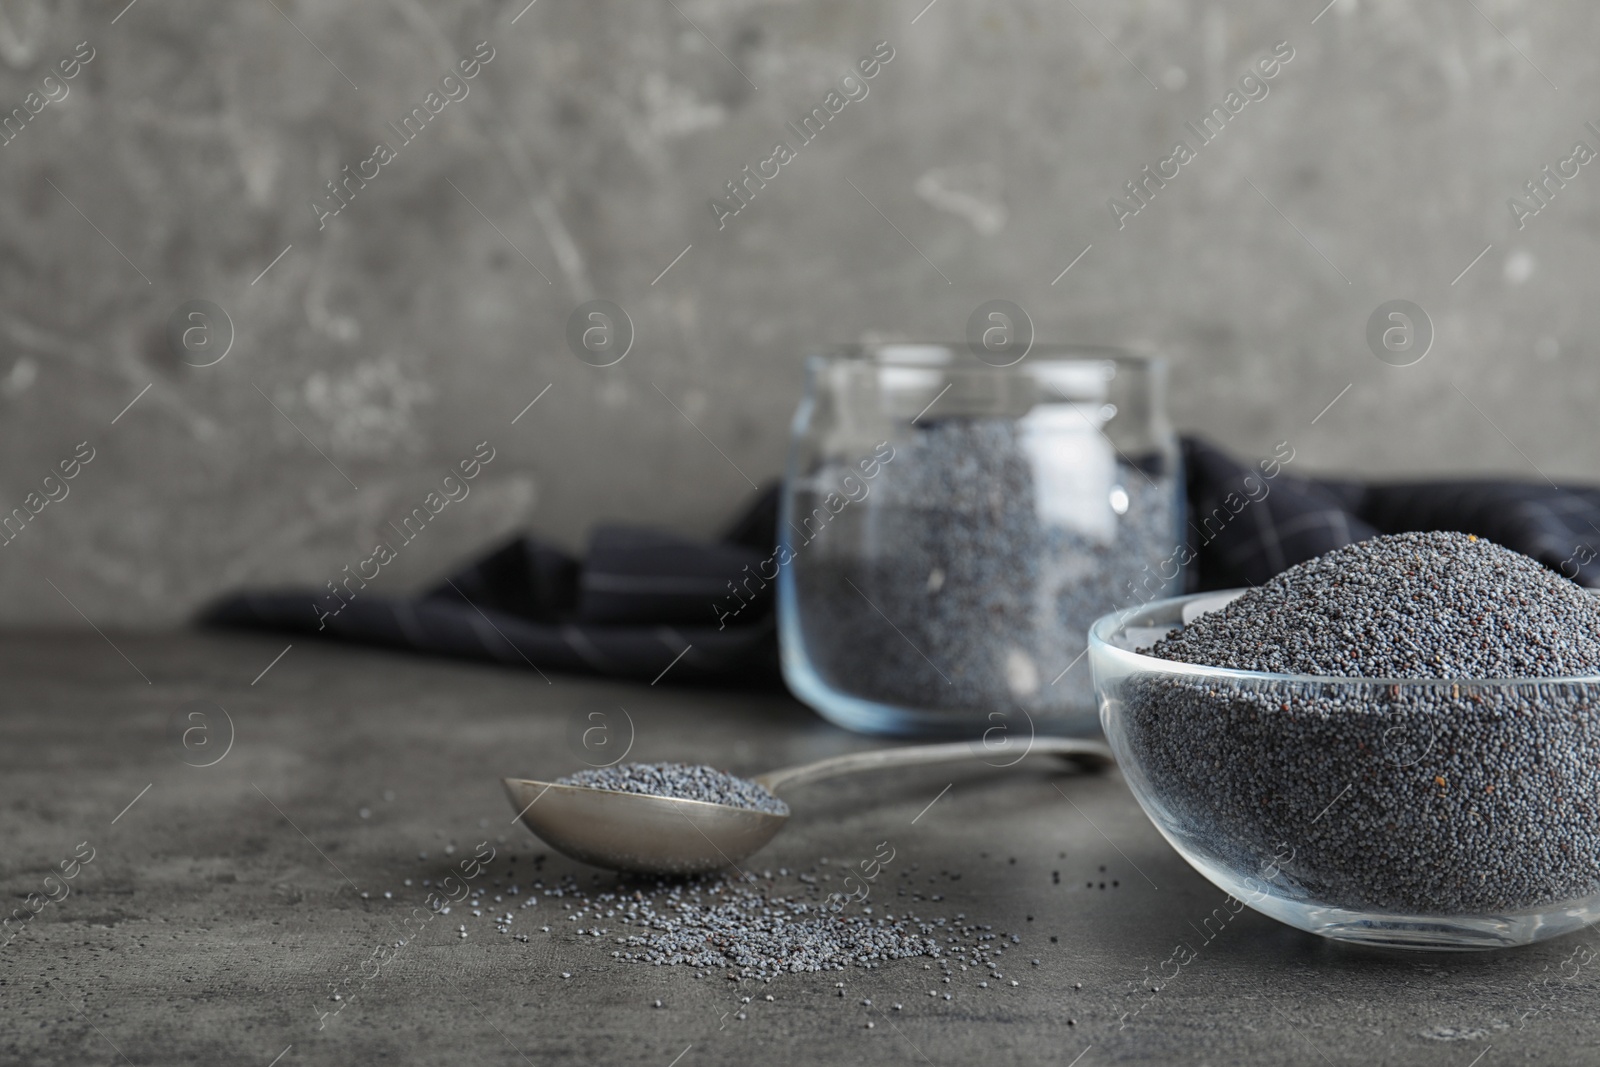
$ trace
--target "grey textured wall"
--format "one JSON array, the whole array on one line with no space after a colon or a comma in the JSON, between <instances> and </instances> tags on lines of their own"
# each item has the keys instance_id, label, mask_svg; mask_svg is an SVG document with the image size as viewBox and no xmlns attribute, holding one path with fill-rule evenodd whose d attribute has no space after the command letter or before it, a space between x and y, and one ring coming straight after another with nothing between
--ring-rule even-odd
<instances>
[{"instance_id":1,"label":"grey textured wall","mask_svg":"<svg viewBox=\"0 0 1600 1067\"><path fill-rule=\"evenodd\" d=\"M400 592L509 530L528 527L575 545L595 519L628 517L704 534L781 465L805 348L829 340L892 336L960 337L979 302L1007 298L1027 310L1041 339L1147 343L1172 358L1174 420L1248 453L1292 441L1300 471L1502 471L1586 478L1593 469L1599 168L1581 166L1521 228L1506 201L1581 141L1600 150L1593 5L1335 0L1234 0L958 0L875 2L717 0L441 2L10 0L0 10L0 110L18 109L0 154L0 510L56 496L0 552L0 622L17 625L174 623L223 587L331 579L487 439L496 457L379 579ZM1433 322L1433 349L1414 366L1386 366L1367 348L1367 318L1390 299L1414 300ZM568 315L593 298L622 306L636 333L626 359L604 369L579 360L565 342ZM1187 131L1281 41L1294 54L1208 145ZM808 145L787 131L881 42L894 54ZM1107 201L1182 138L1196 153L1121 229ZM722 229L708 201L782 139L796 154ZM171 343L168 319L193 299L211 300L231 320L232 348L209 367L227 326ZM379 141L395 154L336 216L324 184L372 157ZM483 40L494 52L459 100L444 101L440 81ZM439 109L409 143L390 127L433 92ZM94 455L69 483L43 479L84 442ZM94 57L64 81L59 67L85 40Z\"/></svg>"}]
</instances>

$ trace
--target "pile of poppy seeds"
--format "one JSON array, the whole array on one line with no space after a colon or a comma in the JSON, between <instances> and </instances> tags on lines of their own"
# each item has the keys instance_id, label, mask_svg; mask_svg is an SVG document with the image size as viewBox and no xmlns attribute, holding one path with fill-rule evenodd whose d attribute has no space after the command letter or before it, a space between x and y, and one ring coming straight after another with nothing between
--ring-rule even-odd
<instances>
[{"instance_id":1,"label":"pile of poppy seeds","mask_svg":"<svg viewBox=\"0 0 1600 1067\"><path fill-rule=\"evenodd\" d=\"M1184 836L1221 866L1268 880L1281 896L1347 908L1416 915L1505 915L1574 902L1600 892L1600 682L1538 681L1600 673L1600 598L1521 554L1468 535L1434 532L1385 536L1344 547L1290 569L1143 650L1160 659L1246 671L1330 677L1330 681L1135 674L1122 683L1128 739L1142 778ZM1393 679L1439 679L1432 684L1393 685ZM1529 679L1514 686L1470 679Z\"/></svg>"},{"instance_id":2,"label":"pile of poppy seeds","mask_svg":"<svg viewBox=\"0 0 1600 1067\"><path fill-rule=\"evenodd\" d=\"M789 815L788 805L757 782L732 775L710 766L678 763L630 763L623 765L585 770L559 779L552 784L583 787L721 804L779 815Z\"/></svg>"},{"instance_id":3,"label":"pile of poppy seeds","mask_svg":"<svg viewBox=\"0 0 1600 1067\"><path fill-rule=\"evenodd\" d=\"M862 875L848 864L821 859L806 871L770 870L712 874L681 880L617 880L608 887L585 889L573 874L546 876L540 854L519 879L514 867L473 890L465 901L436 907L436 913L458 921L458 937L469 938L468 921L488 918L497 933L528 943L530 933L598 940L612 959L628 963L687 968L698 979L718 977L767 983L784 973L873 969L891 960L923 958L930 972L928 995L949 1001L962 989L1020 985L1003 970L1006 951L1022 946L1020 934L994 931L992 925L969 922L965 913L927 920L912 913L907 903L860 901L837 907L829 890L837 878ZM894 897L923 901L918 864L910 864L894 878L885 871L873 890ZM533 909L531 933L515 932L517 912ZM960 879L959 873L942 872L929 883Z\"/></svg>"},{"instance_id":4,"label":"pile of poppy seeds","mask_svg":"<svg viewBox=\"0 0 1600 1067\"><path fill-rule=\"evenodd\" d=\"M987 927L944 919L924 920L890 905L882 917L874 916L872 905L835 911L824 898L778 893L752 875L713 877L682 883L663 883L654 894L600 894L595 901L640 931L614 940L625 947L612 952L614 958L647 964L688 966L704 977L719 970L729 977L769 981L781 973L873 968L886 961L914 957L941 959L948 975L952 961L962 969L980 969L1001 980L998 954L1005 946L989 947L995 937ZM802 875L801 882L817 883L815 877Z\"/></svg>"}]
</instances>

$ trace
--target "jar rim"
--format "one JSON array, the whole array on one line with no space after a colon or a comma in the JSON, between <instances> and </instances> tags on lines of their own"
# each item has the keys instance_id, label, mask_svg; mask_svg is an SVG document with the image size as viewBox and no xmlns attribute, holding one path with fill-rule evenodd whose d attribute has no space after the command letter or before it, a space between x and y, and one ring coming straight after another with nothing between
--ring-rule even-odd
<instances>
[{"instance_id":1,"label":"jar rim","mask_svg":"<svg viewBox=\"0 0 1600 1067\"><path fill-rule=\"evenodd\" d=\"M1112 345L1065 343L1033 344L1020 356L1010 363L992 363L975 356L964 342L914 340L830 344L816 347L807 353L807 361L822 364L855 364L892 367L898 366L982 373L1001 372L1024 373L1029 362L1052 365L1105 362L1149 369L1164 367L1166 362L1162 357Z\"/></svg>"}]
</instances>

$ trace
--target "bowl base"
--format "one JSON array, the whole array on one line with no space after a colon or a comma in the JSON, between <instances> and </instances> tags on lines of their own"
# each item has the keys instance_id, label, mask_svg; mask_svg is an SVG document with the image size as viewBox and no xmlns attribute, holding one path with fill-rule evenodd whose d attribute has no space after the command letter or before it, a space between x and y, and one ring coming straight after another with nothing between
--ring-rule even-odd
<instances>
[{"instance_id":1,"label":"bowl base","mask_svg":"<svg viewBox=\"0 0 1600 1067\"><path fill-rule=\"evenodd\" d=\"M1445 921L1388 915L1356 917L1344 912L1345 917L1333 921L1317 922L1314 917L1305 929L1331 939L1379 947L1441 951L1469 951L1510 947L1531 943L1558 934L1539 922L1513 918ZM1586 921L1574 925L1573 929L1586 925Z\"/></svg>"},{"instance_id":2,"label":"bowl base","mask_svg":"<svg viewBox=\"0 0 1600 1067\"><path fill-rule=\"evenodd\" d=\"M1562 906L1492 915L1413 915L1340 908L1283 895L1278 886L1253 879L1240 879L1157 826L1178 852L1205 877L1250 908L1293 927L1331 939L1377 947L1440 951L1469 951L1523 946L1578 931L1600 920L1600 895Z\"/></svg>"}]
</instances>

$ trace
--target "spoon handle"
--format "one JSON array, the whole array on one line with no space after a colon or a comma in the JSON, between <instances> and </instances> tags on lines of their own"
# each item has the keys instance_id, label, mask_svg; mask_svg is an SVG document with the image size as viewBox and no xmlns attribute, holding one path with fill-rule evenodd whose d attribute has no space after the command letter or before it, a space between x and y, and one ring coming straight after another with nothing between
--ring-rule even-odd
<instances>
[{"instance_id":1,"label":"spoon handle","mask_svg":"<svg viewBox=\"0 0 1600 1067\"><path fill-rule=\"evenodd\" d=\"M905 766L963 761L994 756L980 741L970 741L894 748L847 754L772 771L753 779L775 794L788 787L847 774ZM1097 769L1113 765L1114 760L1108 747L1100 742L1070 739L1041 737L1032 739L1024 754L1039 753L1073 760L1090 769ZM1017 757L1009 762L990 764L999 767L1013 766L1025 757Z\"/></svg>"}]
</instances>

